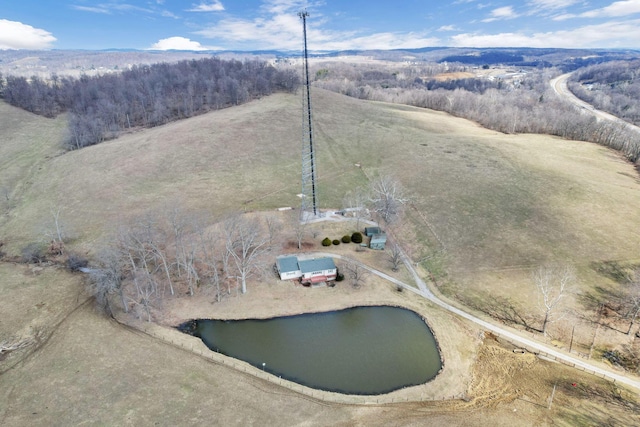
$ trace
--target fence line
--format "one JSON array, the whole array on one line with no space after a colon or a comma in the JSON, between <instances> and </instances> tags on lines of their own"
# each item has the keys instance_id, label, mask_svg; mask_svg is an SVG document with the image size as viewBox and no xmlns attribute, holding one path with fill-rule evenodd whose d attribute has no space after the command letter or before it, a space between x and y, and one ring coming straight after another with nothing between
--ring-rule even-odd
<instances>
[{"instance_id":1,"label":"fence line","mask_svg":"<svg viewBox=\"0 0 640 427\"><path fill-rule=\"evenodd\" d=\"M535 351L530 349L526 347L523 347L526 351L537 356L541 356L551 360L582 371L589 374L594 376L611 382L615 384L617 379L612 376L610 376L605 373L597 372L594 370L588 369L584 367L563 359L559 359L553 356L541 351ZM497 337L505 340L510 342L509 338L503 337L498 333L493 331L491 333ZM628 376L626 372L620 374L626 376Z\"/></svg>"},{"instance_id":2,"label":"fence line","mask_svg":"<svg viewBox=\"0 0 640 427\"><path fill-rule=\"evenodd\" d=\"M139 326L116 318L117 322L177 348L190 352L211 362L231 368L238 372L264 380L310 398L327 403L352 405L357 404L364 405L389 404L411 402L432 402L450 400L463 400L467 397L465 392L450 396L436 397L425 397L422 393L417 398L383 395L362 396L358 395L346 395L314 389L298 384L262 370L245 362L241 362L211 350L206 350L195 348L193 342L186 344L181 340L176 342L172 337L167 337L157 333L153 327Z\"/></svg>"}]
</instances>

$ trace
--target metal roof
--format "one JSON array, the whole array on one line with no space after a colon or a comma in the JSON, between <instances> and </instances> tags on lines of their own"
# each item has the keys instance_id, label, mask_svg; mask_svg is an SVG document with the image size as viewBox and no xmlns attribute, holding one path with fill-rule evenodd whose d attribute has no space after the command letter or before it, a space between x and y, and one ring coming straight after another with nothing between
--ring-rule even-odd
<instances>
[{"instance_id":1,"label":"metal roof","mask_svg":"<svg viewBox=\"0 0 640 427\"><path fill-rule=\"evenodd\" d=\"M379 228L381 227L365 227L365 235L367 235L369 237L373 235L382 233L382 230Z\"/></svg>"},{"instance_id":2,"label":"metal roof","mask_svg":"<svg viewBox=\"0 0 640 427\"><path fill-rule=\"evenodd\" d=\"M387 237L385 233L379 233L381 234L376 234L371 237L371 239L370 243L383 243L387 241Z\"/></svg>"},{"instance_id":3,"label":"metal roof","mask_svg":"<svg viewBox=\"0 0 640 427\"><path fill-rule=\"evenodd\" d=\"M296 256L284 256L277 258L278 270L282 273L294 272L299 270L298 261Z\"/></svg>"},{"instance_id":4,"label":"metal roof","mask_svg":"<svg viewBox=\"0 0 640 427\"><path fill-rule=\"evenodd\" d=\"M317 258L319 259L299 260L298 264L302 273L309 273L317 271L331 270L336 268L335 264L332 258Z\"/></svg>"}]
</instances>

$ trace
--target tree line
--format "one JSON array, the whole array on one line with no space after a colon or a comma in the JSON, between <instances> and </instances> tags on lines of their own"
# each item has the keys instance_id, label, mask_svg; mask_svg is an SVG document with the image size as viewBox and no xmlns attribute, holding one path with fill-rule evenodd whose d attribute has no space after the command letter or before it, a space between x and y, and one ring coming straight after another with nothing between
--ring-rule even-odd
<instances>
[{"instance_id":1,"label":"tree line","mask_svg":"<svg viewBox=\"0 0 640 427\"><path fill-rule=\"evenodd\" d=\"M116 74L109 74L91 77L85 75L78 79L54 75L47 80L34 76L28 79L20 76L0 76L0 94L9 104L46 117L54 117L65 112L69 112L68 137L64 143L67 149L77 149L115 138L123 131L138 127L152 127L218 109L240 104L279 91L295 92L300 84L298 73L290 69L278 69L263 61L255 60L239 61L214 58L178 62L173 64L163 63L135 66Z\"/></svg>"},{"instance_id":2,"label":"tree line","mask_svg":"<svg viewBox=\"0 0 640 427\"><path fill-rule=\"evenodd\" d=\"M117 310L132 312L135 316L151 321L166 298L180 294L194 295L199 292L209 295L217 301L235 292L247 293L247 279L266 273L268 262L265 257L271 249L271 243L278 223L271 217L264 219L247 214L234 214L215 226L209 225L203 217L186 213L177 207L160 213L150 213L134 219L114 233L109 242L95 255L95 263L90 270L89 292L94 295L99 306L111 315Z\"/></svg>"},{"instance_id":3,"label":"tree line","mask_svg":"<svg viewBox=\"0 0 640 427\"><path fill-rule=\"evenodd\" d=\"M554 69L533 69L525 75L509 81L502 79L492 82L486 82L480 79L453 79L446 82L439 82L434 78L439 68L431 69L432 73L423 73L422 66L390 65L385 73L369 74L369 65L340 64L321 64L326 71L316 75L315 86L356 98L409 105L441 111L477 122L486 128L506 133L533 133L554 135L569 139L593 142L621 151L632 163L640 160L640 144L635 133L621 125L597 120L594 116L585 114L578 108L558 97L549 86L548 81L561 71ZM447 71L461 71L467 68L449 64Z\"/></svg>"}]
</instances>

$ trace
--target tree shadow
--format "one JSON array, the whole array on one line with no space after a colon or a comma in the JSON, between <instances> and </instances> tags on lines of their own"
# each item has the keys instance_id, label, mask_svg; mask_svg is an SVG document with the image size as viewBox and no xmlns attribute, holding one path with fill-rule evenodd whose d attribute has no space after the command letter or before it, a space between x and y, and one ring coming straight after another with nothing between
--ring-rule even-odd
<instances>
[{"instance_id":1,"label":"tree shadow","mask_svg":"<svg viewBox=\"0 0 640 427\"><path fill-rule=\"evenodd\" d=\"M595 261L590 263L590 268L601 276L610 280L622 286L619 288L613 288L610 286L597 286L590 292L584 292L579 297L579 301L585 310L577 314L580 318L591 323L597 324L623 334L628 333L628 330L622 330L617 327L619 322L628 322L627 317L627 295L621 287L629 284L632 278L633 271L637 266L622 263L618 261Z\"/></svg>"},{"instance_id":2,"label":"tree shadow","mask_svg":"<svg viewBox=\"0 0 640 427\"><path fill-rule=\"evenodd\" d=\"M581 407L579 412L564 408L561 412L562 417L569 421L569 425L590 425L607 426L628 425L628 419L622 414L625 413L633 417L640 411L640 404L631 392L609 382L603 383L579 381L561 380L548 383L550 388L556 385L556 396L561 395L582 401L588 401L601 404L599 408L594 406L590 409ZM616 411L603 411L604 407L614 409Z\"/></svg>"},{"instance_id":3,"label":"tree shadow","mask_svg":"<svg viewBox=\"0 0 640 427\"><path fill-rule=\"evenodd\" d=\"M493 296L490 298L484 299L480 299L473 301L467 301L467 305L492 317L505 323L522 326L528 331L542 332L541 330L532 326L533 320L531 316L524 314L521 308L516 305L510 298L498 296Z\"/></svg>"},{"instance_id":4,"label":"tree shadow","mask_svg":"<svg viewBox=\"0 0 640 427\"><path fill-rule=\"evenodd\" d=\"M624 304L626 295L622 291L601 286L597 286L590 292L584 292L578 295L578 300L585 310L576 310L575 315L582 320L589 323L597 324L620 333L626 334L628 331L618 329L615 325L616 322L620 322L624 320Z\"/></svg>"},{"instance_id":5,"label":"tree shadow","mask_svg":"<svg viewBox=\"0 0 640 427\"><path fill-rule=\"evenodd\" d=\"M590 263L590 267L596 272L601 275L617 283L622 284L628 283L630 279L629 267L624 265L617 261L595 261Z\"/></svg>"}]
</instances>

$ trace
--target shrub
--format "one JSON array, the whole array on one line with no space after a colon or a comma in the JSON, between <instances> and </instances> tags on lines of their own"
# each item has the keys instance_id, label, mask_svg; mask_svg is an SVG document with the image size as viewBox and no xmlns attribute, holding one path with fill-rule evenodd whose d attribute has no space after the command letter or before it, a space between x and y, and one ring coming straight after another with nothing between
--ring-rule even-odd
<instances>
[{"instance_id":1,"label":"shrub","mask_svg":"<svg viewBox=\"0 0 640 427\"><path fill-rule=\"evenodd\" d=\"M332 243L331 239L327 237L322 240L322 246L330 246Z\"/></svg>"},{"instance_id":2,"label":"shrub","mask_svg":"<svg viewBox=\"0 0 640 427\"><path fill-rule=\"evenodd\" d=\"M355 243L362 243L363 239L363 237L361 233L359 232L354 232L351 237L351 241Z\"/></svg>"},{"instance_id":3,"label":"shrub","mask_svg":"<svg viewBox=\"0 0 640 427\"><path fill-rule=\"evenodd\" d=\"M340 244L340 240L339 239L335 239L332 241L333 245L338 245Z\"/></svg>"},{"instance_id":4,"label":"shrub","mask_svg":"<svg viewBox=\"0 0 640 427\"><path fill-rule=\"evenodd\" d=\"M71 271L75 272L79 270L88 266L88 260L82 256L75 253L70 253L67 260L67 268Z\"/></svg>"},{"instance_id":5,"label":"shrub","mask_svg":"<svg viewBox=\"0 0 640 427\"><path fill-rule=\"evenodd\" d=\"M338 282L343 281L345 277L343 273L337 272L337 275L335 281Z\"/></svg>"},{"instance_id":6,"label":"shrub","mask_svg":"<svg viewBox=\"0 0 640 427\"><path fill-rule=\"evenodd\" d=\"M351 241L351 236L349 235L344 235L341 240L342 240L342 243L350 243Z\"/></svg>"},{"instance_id":7,"label":"shrub","mask_svg":"<svg viewBox=\"0 0 640 427\"><path fill-rule=\"evenodd\" d=\"M46 260L45 252L45 248L42 244L33 242L29 244L24 248L23 248L21 253L22 257L22 261L25 263L38 263L42 262Z\"/></svg>"}]
</instances>

